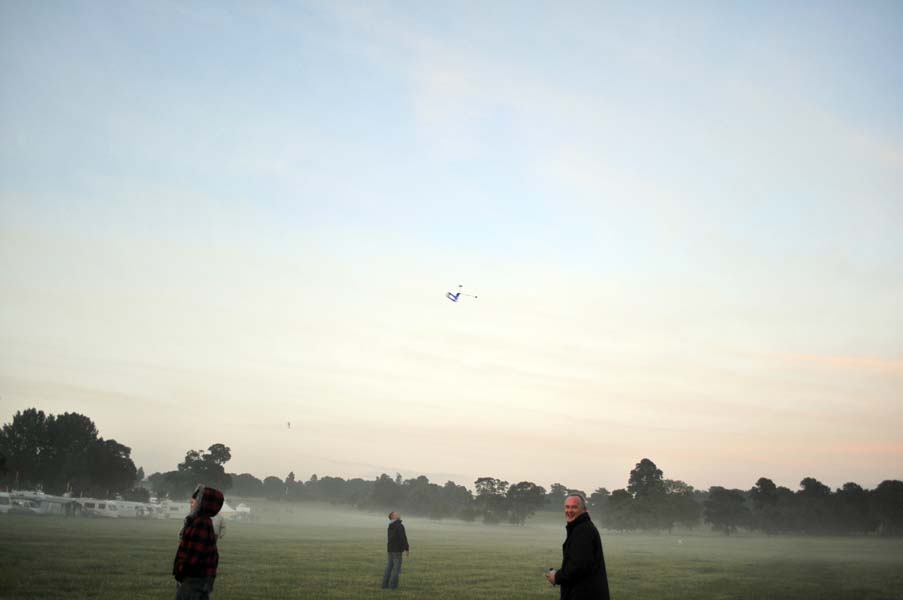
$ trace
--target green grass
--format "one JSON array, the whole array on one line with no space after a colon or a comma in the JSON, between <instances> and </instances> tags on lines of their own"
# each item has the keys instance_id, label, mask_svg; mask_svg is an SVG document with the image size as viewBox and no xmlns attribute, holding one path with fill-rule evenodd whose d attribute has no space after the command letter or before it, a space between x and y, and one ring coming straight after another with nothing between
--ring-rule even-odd
<instances>
[{"instance_id":1,"label":"green grass","mask_svg":"<svg viewBox=\"0 0 903 600\"><path fill-rule=\"evenodd\" d=\"M392 597L402 599L554 599L559 595L542 578L544 569L558 564L564 532L562 517L544 513L525 527L495 526L404 518L413 552L404 562L400 588L396 593L378 590L385 561L385 516L362 513L343 507L259 503L254 504L262 522L231 524L220 546L221 561L213 598L258 599L287 598L343 599ZM820 538L741 536L727 538L712 534L628 535L603 532L612 596L617 599L719 599L742 598L903 600L903 540L868 538ZM171 563L177 544L178 521L98 520L0 515L0 598L33 599L74 599L173 598Z\"/></svg>"}]
</instances>

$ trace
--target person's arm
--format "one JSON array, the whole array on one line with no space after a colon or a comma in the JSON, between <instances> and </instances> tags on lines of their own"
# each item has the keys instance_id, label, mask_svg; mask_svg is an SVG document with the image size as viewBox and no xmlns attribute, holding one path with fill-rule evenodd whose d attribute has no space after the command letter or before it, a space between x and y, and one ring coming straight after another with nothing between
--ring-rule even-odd
<instances>
[{"instance_id":1,"label":"person's arm","mask_svg":"<svg viewBox=\"0 0 903 600\"><path fill-rule=\"evenodd\" d=\"M409 555L410 551L405 529L403 525L401 525L400 528L401 537L403 542L404 551Z\"/></svg>"},{"instance_id":2,"label":"person's arm","mask_svg":"<svg viewBox=\"0 0 903 600\"><path fill-rule=\"evenodd\" d=\"M570 585L587 577L591 574L593 567L593 559L594 555L592 529L579 526L572 534L572 538L568 547L566 567L555 572L554 585Z\"/></svg>"}]
</instances>

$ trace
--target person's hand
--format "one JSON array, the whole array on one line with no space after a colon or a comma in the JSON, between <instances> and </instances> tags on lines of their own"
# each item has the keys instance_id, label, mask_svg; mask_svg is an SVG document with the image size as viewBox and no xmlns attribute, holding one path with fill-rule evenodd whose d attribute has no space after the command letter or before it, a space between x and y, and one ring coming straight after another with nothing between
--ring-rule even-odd
<instances>
[{"instance_id":1,"label":"person's hand","mask_svg":"<svg viewBox=\"0 0 903 600\"><path fill-rule=\"evenodd\" d=\"M555 584L555 579L557 572L556 570L550 570L546 573L546 577L550 584L554 586Z\"/></svg>"}]
</instances>

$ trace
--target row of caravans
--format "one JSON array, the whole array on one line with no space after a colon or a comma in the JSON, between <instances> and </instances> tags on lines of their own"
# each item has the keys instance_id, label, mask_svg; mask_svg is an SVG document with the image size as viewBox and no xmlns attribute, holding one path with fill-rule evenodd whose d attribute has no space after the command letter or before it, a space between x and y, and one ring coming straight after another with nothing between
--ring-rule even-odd
<instances>
[{"instance_id":1,"label":"row of caravans","mask_svg":"<svg viewBox=\"0 0 903 600\"><path fill-rule=\"evenodd\" d=\"M47 515L80 516L107 518L183 519L189 512L190 504L186 502L175 502L167 500L157 503L148 503L119 500L108 500L47 495L40 492L20 491L0 492L0 513L27 513ZM244 520L250 518L250 507L243 503L234 509L225 502L220 512L225 519Z\"/></svg>"}]
</instances>

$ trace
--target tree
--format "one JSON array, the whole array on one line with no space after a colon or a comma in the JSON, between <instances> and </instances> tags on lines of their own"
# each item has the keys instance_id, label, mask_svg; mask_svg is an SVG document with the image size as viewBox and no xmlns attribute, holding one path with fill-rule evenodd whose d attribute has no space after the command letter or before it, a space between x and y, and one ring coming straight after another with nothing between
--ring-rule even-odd
<instances>
[{"instance_id":1,"label":"tree","mask_svg":"<svg viewBox=\"0 0 903 600\"><path fill-rule=\"evenodd\" d=\"M47 428L47 414L34 408L30 408L15 414L11 423L3 425L0 435L0 450L7 458L7 482L16 484L23 489L40 485L45 478L50 449Z\"/></svg>"},{"instance_id":2,"label":"tree","mask_svg":"<svg viewBox=\"0 0 903 600\"><path fill-rule=\"evenodd\" d=\"M627 490L633 495L635 502L633 507L638 526L643 529L651 530L670 529L673 525L673 521L669 520L669 514L666 504L666 494L662 471L651 460L644 458L631 470Z\"/></svg>"},{"instance_id":3,"label":"tree","mask_svg":"<svg viewBox=\"0 0 903 600\"><path fill-rule=\"evenodd\" d=\"M264 497L263 486L263 482L250 473L234 474L230 474L232 483L231 494L241 497Z\"/></svg>"},{"instance_id":4,"label":"tree","mask_svg":"<svg viewBox=\"0 0 903 600\"><path fill-rule=\"evenodd\" d=\"M602 487L595 490L587 500L589 505L589 509L596 515L602 516L607 511L610 494L606 488Z\"/></svg>"},{"instance_id":5,"label":"tree","mask_svg":"<svg viewBox=\"0 0 903 600\"><path fill-rule=\"evenodd\" d=\"M885 480L872 492L871 496L873 511L878 523L878 534L885 536L898 536L903 535L903 481L895 480Z\"/></svg>"},{"instance_id":6,"label":"tree","mask_svg":"<svg viewBox=\"0 0 903 600\"><path fill-rule=\"evenodd\" d=\"M375 507L394 510L401 504L402 494L401 486L387 474L383 473L376 479L371 490L371 496L368 503Z\"/></svg>"},{"instance_id":7,"label":"tree","mask_svg":"<svg viewBox=\"0 0 903 600\"><path fill-rule=\"evenodd\" d=\"M531 482L524 481L513 485L507 490L507 502L509 509L509 520L512 524L521 525L525 523L526 519L533 515L536 511L544 506L545 498L545 489Z\"/></svg>"},{"instance_id":8,"label":"tree","mask_svg":"<svg viewBox=\"0 0 903 600\"><path fill-rule=\"evenodd\" d=\"M663 486L665 494L664 499L664 513L660 519L660 523L670 531L675 523L691 529L698 525L702 511L702 506L696 501L694 487L680 480L663 479Z\"/></svg>"},{"instance_id":9,"label":"tree","mask_svg":"<svg viewBox=\"0 0 903 600\"><path fill-rule=\"evenodd\" d=\"M649 458L643 458L630 473L627 490L636 498L641 497L664 495L664 488L663 473Z\"/></svg>"},{"instance_id":10,"label":"tree","mask_svg":"<svg viewBox=\"0 0 903 600\"><path fill-rule=\"evenodd\" d=\"M118 493L131 489L138 474L130 457L130 449L112 440L106 441L99 437L96 426L88 417L75 413L66 413L56 416L31 408L16 413L11 424L5 424L0 432L0 452L6 456L9 463L5 480L24 488L40 488L51 494L59 494L68 491L78 494L89 492L99 496L109 493Z\"/></svg>"},{"instance_id":11,"label":"tree","mask_svg":"<svg viewBox=\"0 0 903 600\"><path fill-rule=\"evenodd\" d=\"M482 512L484 524L498 524L507 518L508 509L506 493L509 485L507 481L490 477L481 477L474 482L476 493L475 504L478 510Z\"/></svg>"},{"instance_id":12,"label":"tree","mask_svg":"<svg viewBox=\"0 0 903 600\"><path fill-rule=\"evenodd\" d=\"M232 484L231 478L225 471L223 465L231 459L231 451L227 446L219 443L210 446L206 453L202 450L189 450L186 454L184 461L178 465L177 470L182 474L180 478L184 490L189 493L199 484L225 491L230 489Z\"/></svg>"},{"instance_id":13,"label":"tree","mask_svg":"<svg viewBox=\"0 0 903 600\"><path fill-rule=\"evenodd\" d=\"M726 536L736 531L738 527L746 525L749 511L744 504L745 500L740 490L731 490L716 486L710 489L709 497L704 504L705 520L712 525L713 531L722 531Z\"/></svg>"},{"instance_id":14,"label":"tree","mask_svg":"<svg viewBox=\"0 0 903 600\"><path fill-rule=\"evenodd\" d=\"M560 483L553 483L550 487L549 491L546 497L546 507L551 510L558 511L562 510L563 504L568 492L568 488Z\"/></svg>"},{"instance_id":15,"label":"tree","mask_svg":"<svg viewBox=\"0 0 903 600\"><path fill-rule=\"evenodd\" d=\"M832 529L831 516L831 489L814 478L807 477L800 481L800 490L797 494L797 504L799 509L797 516L798 523L806 533L827 533Z\"/></svg>"},{"instance_id":16,"label":"tree","mask_svg":"<svg viewBox=\"0 0 903 600\"><path fill-rule=\"evenodd\" d=\"M284 497L285 493L285 486L283 480L274 476L268 476L263 480L262 484L264 496L271 499L280 499Z\"/></svg>"},{"instance_id":17,"label":"tree","mask_svg":"<svg viewBox=\"0 0 903 600\"><path fill-rule=\"evenodd\" d=\"M779 517L778 504L779 500L778 489L771 479L760 477L749 493L752 507L750 519L750 526L771 535L779 531Z\"/></svg>"},{"instance_id":18,"label":"tree","mask_svg":"<svg viewBox=\"0 0 903 600\"><path fill-rule=\"evenodd\" d=\"M876 529L878 524L871 512L869 500L869 493L856 483L849 482L844 484L842 488L837 490L834 496L836 520L840 531L844 533L859 534L865 534Z\"/></svg>"},{"instance_id":19,"label":"tree","mask_svg":"<svg viewBox=\"0 0 903 600\"><path fill-rule=\"evenodd\" d=\"M602 515L602 523L606 528L618 531L631 531L638 528L635 507L635 500L630 492L625 489L613 490L608 501L608 511Z\"/></svg>"}]
</instances>

